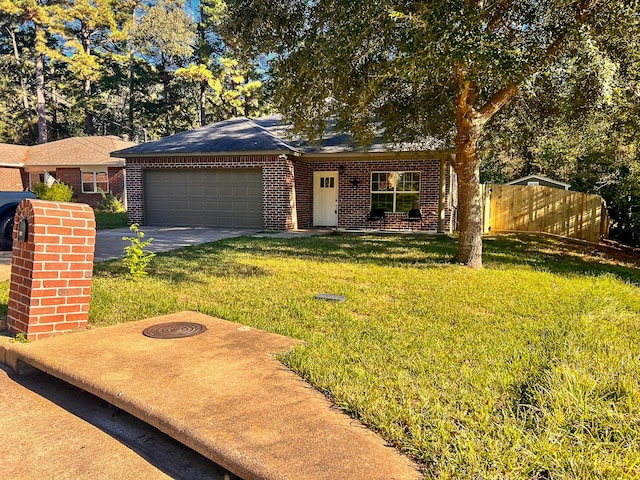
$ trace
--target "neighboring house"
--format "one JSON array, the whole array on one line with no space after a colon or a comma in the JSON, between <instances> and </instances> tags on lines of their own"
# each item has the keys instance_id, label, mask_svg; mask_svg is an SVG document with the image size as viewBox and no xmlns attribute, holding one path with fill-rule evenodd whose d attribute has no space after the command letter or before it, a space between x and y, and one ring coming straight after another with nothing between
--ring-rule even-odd
<instances>
[{"instance_id":1,"label":"neighboring house","mask_svg":"<svg viewBox=\"0 0 640 480\"><path fill-rule=\"evenodd\" d=\"M6 144L0 144L0 191L22 191L25 189L23 179L23 171L22 171L29 147Z\"/></svg>"},{"instance_id":2,"label":"neighboring house","mask_svg":"<svg viewBox=\"0 0 640 480\"><path fill-rule=\"evenodd\" d=\"M279 116L252 119L241 117L221 122L115 152L111 155L125 158L127 166L127 190L129 221L147 225L246 227L281 230L315 227L357 228L373 226L377 228L407 228L407 211L418 208L423 220L412 227L433 231L452 230L456 209L452 202L451 190L456 176L450 166L453 151L434 148L435 143L403 148L378 142L362 149L355 147L345 135L330 134L318 145L289 140L286 128L279 124ZM373 209L386 209L384 220L368 220Z\"/></svg>"},{"instance_id":3,"label":"neighboring house","mask_svg":"<svg viewBox=\"0 0 640 480\"><path fill-rule=\"evenodd\" d=\"M97 136L93 137L74 137L30 147L0 144L0 190L29 190L36 182L51 182L55 180L65 183L72 187L78 202L86 203L94 207L98 206L102 198L100 192L109 192L122 197L125 193L125 180L124 159L110 156L113 151L133 146L133 142L126 142L112 136Z\"/></svg>"},{"instance_id":4,"label":"neighboring house","mask_svg":"<svg viewBox=\"0 0 640 480\"><path fill-rule=\"evenodd\" d=\"M506 183L506 185L533 186L544 186L561 189L568 190L572 185L538 175L530 175Z\"/></svg>"}]
</instances>

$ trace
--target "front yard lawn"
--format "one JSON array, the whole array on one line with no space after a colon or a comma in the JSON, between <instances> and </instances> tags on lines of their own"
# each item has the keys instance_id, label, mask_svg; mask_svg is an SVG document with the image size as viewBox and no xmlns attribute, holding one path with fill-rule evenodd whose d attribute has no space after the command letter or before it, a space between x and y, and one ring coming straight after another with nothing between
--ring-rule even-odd
<instances>
[{"instance_id":1,"label":"front yard lawn","mask_svg":"<svg viewBox=\"0 0 640 480\"><path fill-rule=\"evenodd\" d=\"M104 229L124 228L128 226L127 221L127 212L114 213L110 212L95 211L96 228L99 230Z\"/></svg>"},{"instance_id":2,"label":"front yard lawn","mask_svg":"<svg viewBox=\"0 0 640 480\"><path fill-rule=\"evenodd\" d=\"M305 345L281 356L282 361L360 420L423 464L426 478L486 478L515 479L636 478L640 476L640 271L636 265L610 261L592 248L541 237L496 236L485 240L485 269L478 271L446 263L455 250L455 239L420 235L327 236L295 239L240 238L157 255L147 277L139 282L123 280L124 270L119 260L97 264L90 315L95 327L184 310L193 310L307 341ZM346 303L336 303L314 299L319 292L345 295Z\"/></svg>"}]
</instances>

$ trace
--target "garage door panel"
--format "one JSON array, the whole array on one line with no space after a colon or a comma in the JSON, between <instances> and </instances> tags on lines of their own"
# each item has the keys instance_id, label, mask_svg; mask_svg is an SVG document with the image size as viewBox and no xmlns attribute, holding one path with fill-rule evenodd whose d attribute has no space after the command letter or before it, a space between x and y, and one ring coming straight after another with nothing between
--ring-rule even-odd
<instances>
[{"instance_id":1,"label":"garage door panel","mask_svg":"<svg viewBox=\"0 0 640 480\"><path fill-rule=\"evenodd\" d=\"M262 228L262 177L260 169L159 170L144 171L145 223L149 225L250 227Z\"/></svg>"}]
</instances>

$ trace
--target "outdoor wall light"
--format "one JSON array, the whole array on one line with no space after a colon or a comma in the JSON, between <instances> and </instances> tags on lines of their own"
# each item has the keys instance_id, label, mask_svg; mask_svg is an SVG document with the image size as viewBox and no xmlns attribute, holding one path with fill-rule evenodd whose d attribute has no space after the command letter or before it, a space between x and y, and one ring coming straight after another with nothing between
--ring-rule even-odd
<instances>
[{"instance_id":1,"label":"outdoor wall light","mask_svg":"<svg viewBox=\"0 0 640 480\"><path fill-rule=\"evenodd\" d=\"M339 174L344 174L346 169L344 165L340 165L338 168Z\"/></svg>"},{"instance_id":2,"label":"outdoor wall light","mask_svg":"<svg viewBox=\"0 0 640 480\"><path fill-rule=\"evenodd\" d=\"M361 181L357 178L355 177L351 179L351 184L353 189L355 189L359 186L360 182Z\"/></svg>"}]
</instances>

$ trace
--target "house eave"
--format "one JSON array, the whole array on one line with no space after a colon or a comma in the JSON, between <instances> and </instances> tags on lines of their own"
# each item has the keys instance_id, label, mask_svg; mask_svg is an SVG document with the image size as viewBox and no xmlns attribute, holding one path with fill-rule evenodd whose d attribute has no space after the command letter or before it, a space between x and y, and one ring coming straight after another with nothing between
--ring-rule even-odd
<instances>
[{"instance_id":1,"label":"house eave","mask_svg":"<svg viewBox=\"0 0 640 480\"><path fill-rule=\"evenodd\" d=\"M24 163L0 163L0 167L5 168L22 168L24 167Z\"/></svg>"},{"instance_id":2,"label":"house eave","mask_svg":"<svg viewBox=\"0 0 640 480\"><path fill-rule=\"evenodd\" d=\"M423 159L426 157L435 159L439 159L443 158L448 160L455 150L425 150L419 151L399 151L377 152L324 152L302 153L301 160L321 160L332 159L349 160L386 159Z\"/></svg>"},{"instance_id":3,"label":"house eave","mask_svg":"<svg viewBox=\"0 0 640 480\"><path fill-rule=\"evenodd\" d=\"M69 168L74 169L76 168L81 169L92 169L94 170L100 168L124 168L126 162L122 161L118 162L95 164L85 164L63 165L58 164L42 165L34 164L26 165L24 168L26 172L31 172L35 171L65 169Z\"/></svg>"},{"instance_id":4,"label":"house eave","mask_svg":"<svg viewBox=\"0 0 640 480\"><path fill-rule=\"evenodd\" d=\"M172 158L179 157L211 157L264 156L275 156L284 155L298 157L302 156L300 152L289 150L261 150L259 151L229 151L207 152L162 152L140 153L128 153L124 154L120 153L116 157L127 159L140 158L147 158L168 157ZM111 157L115 157L112 153Z\"/></svg>"}]
</instances>

